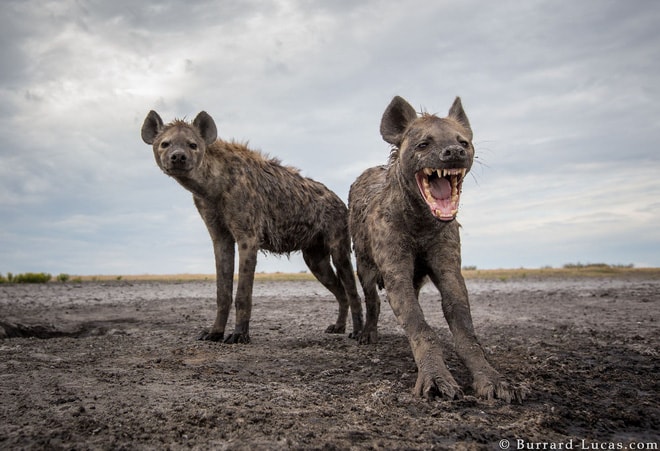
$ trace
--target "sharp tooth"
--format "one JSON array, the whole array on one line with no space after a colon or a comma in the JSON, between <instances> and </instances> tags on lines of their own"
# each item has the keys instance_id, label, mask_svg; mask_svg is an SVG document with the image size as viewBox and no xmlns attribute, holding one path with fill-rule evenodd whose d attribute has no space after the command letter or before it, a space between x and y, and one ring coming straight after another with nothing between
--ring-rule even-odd
<instances>
[{"instance_id":1,"label":"sharp tooth","mask_svg":"<svg viewBox=\"0 0 660 451\"><path fill-rule=\"evenodd\" d=\"M433 201L433 197L430 190L430 185L428 181L428 179L424 179L422 182L424 193L425 196L428 201L431 202Z\"/></svg>"},{"instance_id":2,"label":"sharp tooth","mask_svg":"<svg viewBox=\"0 0 660 451\"><path fill-rule=\"evenodd\" d=\"M429 168L424 168L424 173L428 176L433 175L431 174L435 171L433 169Z\"/></svg>"}]
</instances>

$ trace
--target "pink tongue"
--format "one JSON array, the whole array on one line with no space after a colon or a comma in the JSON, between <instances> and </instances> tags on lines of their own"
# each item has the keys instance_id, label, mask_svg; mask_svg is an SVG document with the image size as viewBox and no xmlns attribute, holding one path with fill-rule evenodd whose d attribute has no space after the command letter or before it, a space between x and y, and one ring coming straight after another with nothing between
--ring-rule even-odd
<instances>
[{"instance_id":1,"label":"pink tongue","mask_svg":"<svg viewBox=\"0 0 660 451\"><path fill-rule=\"evenodd\" d=\"M450 198L451 194L451 186L449 181L443 178L438 178L431 181L430 186L430 191L434 198L439 199L446 199Z\"/></svg>"}]
</instances>

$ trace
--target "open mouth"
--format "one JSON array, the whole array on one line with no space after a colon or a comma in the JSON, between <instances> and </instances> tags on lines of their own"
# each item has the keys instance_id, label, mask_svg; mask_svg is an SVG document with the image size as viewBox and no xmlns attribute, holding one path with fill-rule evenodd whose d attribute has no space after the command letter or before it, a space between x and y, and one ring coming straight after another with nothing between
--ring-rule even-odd
<instances>
[{"instance_id":1,"label":"open mouth","mask_svg":"<svg viewBox=\"0 0 660 451\"><path fill-rule=\"evenodd\" d=\"M419 190L421 194L434 216L441 221L452 221L458 212L462 183L468 169L463 168L441 169L425 168L416 173L415 176Z\"/></svg>"}]
</instances>

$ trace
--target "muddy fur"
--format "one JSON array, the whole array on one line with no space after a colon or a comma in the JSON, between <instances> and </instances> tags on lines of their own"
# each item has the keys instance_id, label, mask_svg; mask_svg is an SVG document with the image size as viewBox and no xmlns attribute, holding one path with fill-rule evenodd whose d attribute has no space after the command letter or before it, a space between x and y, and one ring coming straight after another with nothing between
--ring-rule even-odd
<instances>
[{"instance_id":1,"label":"muddy fur","mask_svg":"<svg viewBox=\"0 0 660 451\"><path fill-rule=\"evenodd\" d=\"M296 169L284 166L276 159L270 159L242 144L217 139L217 128L212 118L205 112L200 112L191 124L178 119L166 125L155 111L147 115L142 128L142 140L152 145L157 165L193 194L194 202L207 227L213 242L217 277L217 316L211 330L202 332L200 339L232 343L249 342L249 323L251 314L253 280L259 250L280 254L301 251L307 265L319 281L333 293L339 304L338 319L326 331L330 333L345 333L349 305L352 313L353 335L360 331L363 323L361 307L350 257L350 240L347 221L347 207L338 196L321 183L301 176ZM239 252L238 286L235 299L236 319L234 332L225 338L225 329L232 302L235 247Z\"/></svg>"},{"instance_id":2,"label":"muddy fur","mask_svg":"<svg viewBox=\"0 0 660 451\"><path fill-rule=\"evenodd\" d=\"M349 195L350 228L356 254L358 275L364 291L367 313L365 326L358 337L360 343L374 343L378 340L377 327L380 305L378 288L386 288L388 302L407 336L419 371L414 393L425 398L436 396L453 399L462 397L462 391L445 364L438 336L425 320L418 300L419 290L428 278L441 292L443 311L455 341L456 351L471 372L475 393L483 398L521 401L526 391L507 382L488 362L474 332L465 282L461 274L461 259L459 225L455 219L463 179L473 163L472 131L459 97L455 100L446 119L426 114L419 117L413 107L400 97L394 97L384 113L381 124L381 136L394 147L387 165L368 169L352 184ZM442 181L436 171L448 170L452 174ZM452 201L435 199L448 196L453 183ZM427 176L423 169L433 170L433 175ZM422 187L426 184L429 191L425 196Z\"/></svg>"}]
</instances>

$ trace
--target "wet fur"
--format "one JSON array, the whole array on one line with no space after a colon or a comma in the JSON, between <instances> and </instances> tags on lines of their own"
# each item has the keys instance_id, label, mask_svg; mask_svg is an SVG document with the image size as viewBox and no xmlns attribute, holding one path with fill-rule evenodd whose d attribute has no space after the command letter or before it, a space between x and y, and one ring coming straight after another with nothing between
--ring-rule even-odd
<instances>
[{"instance_id":1,"label":"wet fur","mask_svg":"<svg viewBox=\"0 0 660 451\"><path fill-rule=\"evenodd\" d=\"M473 160L472 131L459 98L455 100L446 119L426 114L420 117L404 99L396 96L385 111L381 124L381 135L393 147L388 164L368 169L352 184L349 195L349 225L354 244L358 274L364 293L366 305L366 323L358 338L361 344L374 343L378 340L377 325L380 308L379 288L386 288L388 300L398 321L407 335L419 371L414 391L417 395L427 398L436 396L453 399L462 397L462 391L444 363L439 337L426 321L418 300L419 291L428 278L441 292L443 311L455 340L456 351L471 372L476 395L489 399L496 398L521 401L524 395L523 390L508 383L487 361L474 331L469 305L467 288L461 273L461 258L459 226L456 220L442 222L433 216L416 187L415 173L425 167L470 168ZM423 142L427 144L422 150L418 144Z\"/></svg>"},{"instance_id":2,"label":"wet fur","mask_svg":"<svg viewBox=\"0 0 660 451\"><path fill-rule=\"evenodd\" d=\"M296 169L282 165L277 159L268 158L242 144L218 139L215 124L210 116L202 111L191 124L178 119L166 125L153 110L145 120L142 131L143 141L153 145L155 159L160 168L193 194L194 202L212 238L216 263L217 285L217 317L211 329L202 333L199 339L234 343L250 341L249 332L254 274L259 249L281 255L300 250L309 269L335 296L339 304L338 319L326 331L332 333L344 333L350 305L353 322L353 335L362 329L362 313L350 256L350 240L347 221L348 211L343 201L323 184L300 175ZM236 319L234 332L225 338L225 329L232 302L235 247L239 252L239 277L235 299Z\"/></svg>"}]
</instances>

